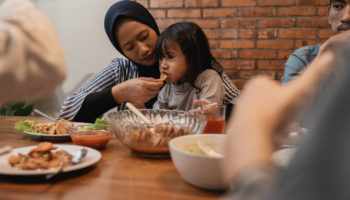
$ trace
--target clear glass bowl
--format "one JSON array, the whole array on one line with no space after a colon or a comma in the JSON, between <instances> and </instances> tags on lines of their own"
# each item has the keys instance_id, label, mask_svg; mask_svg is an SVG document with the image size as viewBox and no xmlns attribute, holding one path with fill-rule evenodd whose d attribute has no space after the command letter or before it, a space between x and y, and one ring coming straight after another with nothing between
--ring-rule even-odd
<instances>
[{"instance_id":1,"label":"clear glass bowl","mask_svg":"<svg viewBox=\"0 0 350 200\"><path fill-rule=\"evenodd\" d=\"M111 129L120 140L124 144L139 155L169 154L169 149L168 144L170 139L179 136L200 133L204 130L207 120L206 116L201 114L182 111L168 110L163 110L139 109L152 123L146 123L130 110L116 111L110 112L107 116Z\"/></svg>"}]
</instances>

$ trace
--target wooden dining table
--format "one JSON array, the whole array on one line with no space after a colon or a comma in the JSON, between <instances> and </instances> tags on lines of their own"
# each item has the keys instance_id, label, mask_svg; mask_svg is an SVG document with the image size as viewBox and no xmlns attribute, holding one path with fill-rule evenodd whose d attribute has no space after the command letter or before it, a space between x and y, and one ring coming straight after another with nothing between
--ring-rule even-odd
<instances>
[{"instance_id":1,"label":"wooden dining table","mask_svg":"<svg viewBox=\"0 0 350 200\"><path fill-rule=\"evenodd\" d=\"M101 200L106 199L165 199L169 200L174 199L184 199L188 200L201 199L219 199L224 196L223 192L203 190L187 183L180 175L170 158L163 159L145 158L136 156L114 136L103 149L99 149L102 155L102 157L97 164L86 168L70 172L60 174L46 181L44 176L26 176L0 175L0 199L12 199L16 200L25 199L47 199L45 200L57 199L61 200L66 199L84 200L95 199ZM28 119L33 119L39 122L47 122L45 118L32 117L0 116L0 147L10 145L14 148L36 145L40 142L27 137L20 132L14 132L14 123ZM68 141L59 144L73 144Z\"/></svg>"}]
</instances>

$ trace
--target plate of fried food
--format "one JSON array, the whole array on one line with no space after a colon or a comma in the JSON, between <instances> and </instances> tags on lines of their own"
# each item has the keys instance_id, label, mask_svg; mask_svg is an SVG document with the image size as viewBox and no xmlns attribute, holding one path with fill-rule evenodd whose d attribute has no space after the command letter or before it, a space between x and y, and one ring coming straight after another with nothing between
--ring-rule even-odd
<instances>
[{"instance_id":1,"label":"plate of fried food","mask_svg":"<svg viewBox=\"0 0 350 200\"><path fill-rule=\"evenodd\" d=\"M24 121L20 121L15 124L15 131L23 131L23 134L27 136L32 139L39 140L43 140L47 141L58 142L70 140L69 129L73 129L77 126L84 125L90 125L87 123L77 123L62 119L58 120L58 122L40 123L38 123L34 120L30 120L28 119Z\"/></svg>"},{"instance_id":2,"label":"plate of fried food","mask_svg":"<svg viewBox=\"0 0 350 200\"><path fill-rule=\"evenodd\" d=\"M62 172L68 172L78 170L93 165L99 161L101 157L101 153L94 149L77 145L68 145L54 144L50 142L42 142L35 146L30 146L12 149L11 153L0 156L0 174L7 175L16 175L25 176L42 175L53 174L57 172L63 164ZM71 159L83 148L87 149L87 153L82 162L75 165L71 165Z\"/></svg>"}]
</instances>

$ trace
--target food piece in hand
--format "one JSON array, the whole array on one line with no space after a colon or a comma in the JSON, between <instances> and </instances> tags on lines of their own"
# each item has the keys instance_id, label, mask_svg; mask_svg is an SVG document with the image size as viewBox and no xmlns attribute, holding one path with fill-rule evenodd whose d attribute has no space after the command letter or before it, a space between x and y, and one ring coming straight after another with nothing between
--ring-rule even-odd
<instances>
[{"instance_id":1,"label":"food piece in hand","mask_svg":"<svg viewBox=\"0 0 350 200\"><path fill-rule=\"evenodd\" d=\"M168 76L165 74L161 74L160 79L160 80L165 81L166 80Z\"/></svg>"}]
</instances>

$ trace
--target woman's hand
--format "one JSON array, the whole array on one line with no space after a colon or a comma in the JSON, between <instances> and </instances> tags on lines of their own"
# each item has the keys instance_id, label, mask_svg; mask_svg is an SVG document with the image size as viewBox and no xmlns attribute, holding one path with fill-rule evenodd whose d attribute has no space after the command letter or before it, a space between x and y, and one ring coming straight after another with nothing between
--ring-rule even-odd
<instances>
[{"instance_id":1,"label":"woman's hand","mask_svg":"<svg viewBox=\"0 0 350 200\"><path fill-rule=\"evenodd\" d=\"M132 103L135 107L140 108L144 108L144 103L155 97L159 92L164 83L161 80L152 78L145 77L141 77L139 78L131 79L115 86L112 89L112 95L116 102L120 104L124 102L128 102Z\"/></svg>"}]
</instances>

